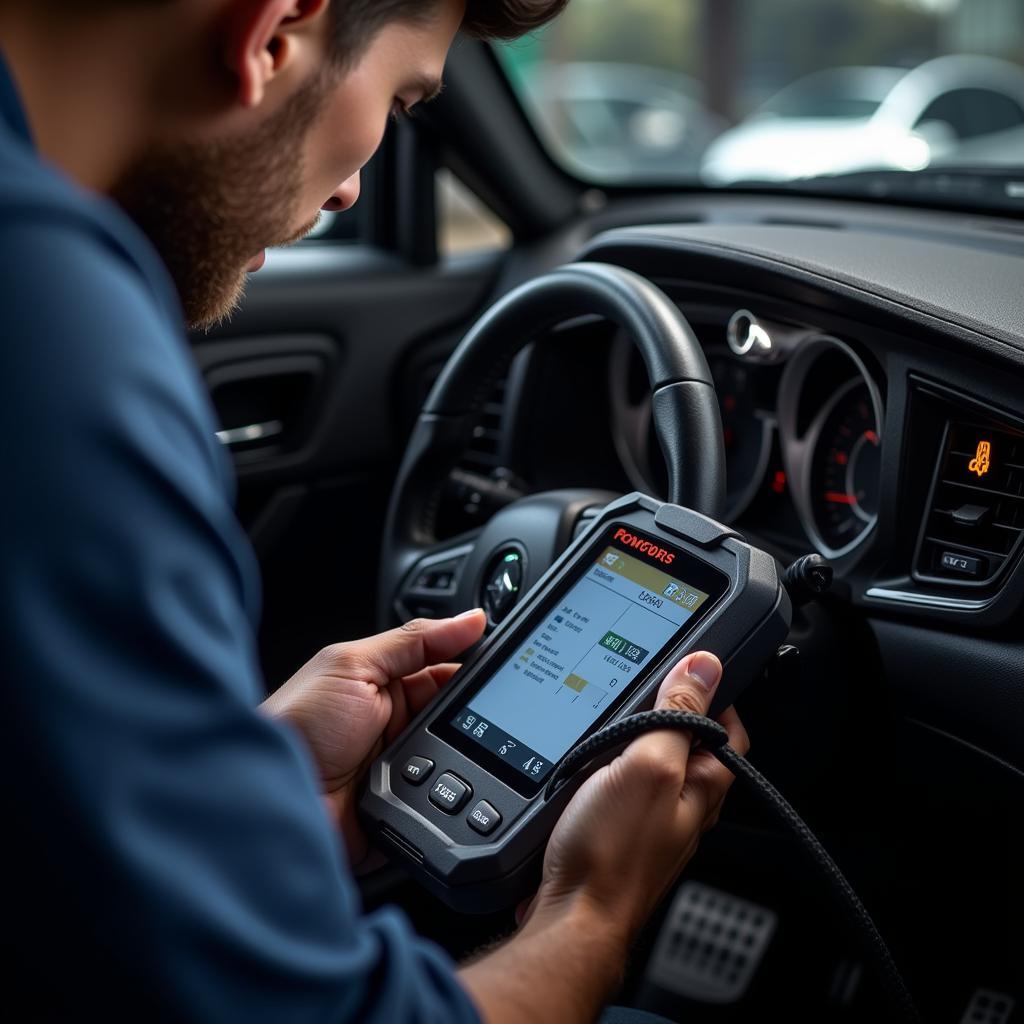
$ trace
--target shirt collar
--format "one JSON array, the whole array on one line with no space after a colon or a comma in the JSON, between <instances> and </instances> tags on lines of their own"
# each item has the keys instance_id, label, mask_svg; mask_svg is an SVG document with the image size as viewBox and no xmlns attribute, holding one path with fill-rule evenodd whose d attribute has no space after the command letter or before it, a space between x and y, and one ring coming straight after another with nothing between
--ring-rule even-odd
<instances>
[{"instance_id":1,"label":"shirt collar","mask_svg":"<svg viewBox=\"0 0 1024 1024\"><path fill-rule=\"evenodd\" d=\"M17 86L1 53L0 56L0 119L12 133L30 146L34 145L30 127L20 97Z\"/></svg>"}]
</instances>

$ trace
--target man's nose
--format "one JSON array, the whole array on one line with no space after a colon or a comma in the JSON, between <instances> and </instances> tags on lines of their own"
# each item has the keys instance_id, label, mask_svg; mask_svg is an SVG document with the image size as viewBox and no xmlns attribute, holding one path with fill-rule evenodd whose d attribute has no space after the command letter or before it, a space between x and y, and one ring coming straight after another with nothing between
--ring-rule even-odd
<instances>
[{"instance_id":1,"label":"man's nose","mask_svg":"<svg viewBox=\"0 0 1024 1024\"><path fill-rule=\"evenodd\" d=\"M342 212L352 207L359 198L361 186L360 172L357 172L339 186L339 187L322 207L324 211L333 213Z\"/></svg>"}]
</instances>

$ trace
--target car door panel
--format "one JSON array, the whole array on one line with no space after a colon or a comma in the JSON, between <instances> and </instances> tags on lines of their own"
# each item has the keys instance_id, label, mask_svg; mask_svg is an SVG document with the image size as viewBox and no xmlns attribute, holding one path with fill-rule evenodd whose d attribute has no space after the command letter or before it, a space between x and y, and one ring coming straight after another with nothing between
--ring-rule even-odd
<instances>
[{"instance_id":1,"label":"car door panel","mask_svg":"<svg viewBox=\"0 0 1024 1024\"><path fill-rule=\"evenodd\" d=\"M231 447L239 483L238 512L260 558L265 597L261 652L270 685L276 685L323 644L372 632L376 568L383 517L393 472L403 448L406 432L439 366L488 299L502 262L499 254L463 258L420 268L362 246L312 245L270 254L265 270L251 277L243 305L230 321L207 334L192 336L193 350L220 419L221 441Z\"/></svg>"}]
</instances>

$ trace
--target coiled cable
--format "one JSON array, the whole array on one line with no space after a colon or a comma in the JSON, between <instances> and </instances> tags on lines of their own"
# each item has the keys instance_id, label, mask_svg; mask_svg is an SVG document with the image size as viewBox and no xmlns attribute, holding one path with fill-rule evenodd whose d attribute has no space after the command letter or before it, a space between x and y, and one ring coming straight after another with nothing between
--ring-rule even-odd
<instances>
[{"instance_id":1,"label":"coiled cable","mask_svg":"<svg viewBox=\"0 0 1024 1024\"><path fill-rule=\"evenodd\" d=\"M699 714L668 710L655 710L631 715L608 726L580 743L564 758L547 783L544 794L547 799L598 756L614 751L648 732L666 729L687 731L718 759L786 825L827 883L841 910L844 922L861 949L867 964L877 978L883 995L892 1012L905 1021L919 1021L921 1016L884 940L862 902L839 868L814 834L784 797L755 767L729 745L727 731L719 723Z\"/></svg>"}]
</instances>

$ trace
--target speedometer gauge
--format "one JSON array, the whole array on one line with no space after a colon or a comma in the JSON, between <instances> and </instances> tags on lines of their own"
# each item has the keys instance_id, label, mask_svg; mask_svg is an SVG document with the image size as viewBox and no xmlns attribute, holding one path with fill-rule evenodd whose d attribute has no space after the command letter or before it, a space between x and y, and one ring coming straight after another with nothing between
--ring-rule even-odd
<instances>
[{"instance_id":1,"label":"speedometer gauge","mask_svg":"<svg viewBox=\"0 0 1024 1024\"><path fill-rule=\"evenodd\" d=\"M779 435L785 469L791 483L794 505L808 537L822 555L833 560L850 556L866 542L877 522L881 493L881 439L883 435L883 399L875 378L857 351L845 342L827 335L816 335L801 343L789 360L780 382L778 399Z\"/></svg>"},{"instance_id":2,"label":"speedometer gauge","mask_svg":"<svg viewBox=\"0 0 1024 1024\"><path fill-rule=\"evenodd\" d=\"M811 500L814 519L821 537L832 550L840 550L852 544L876 522L880 484L880 450L879 427L867 385L861 380L853 380L837 394L825 416L814 450L811 474Z\"/></svg>"}]
</instances>

